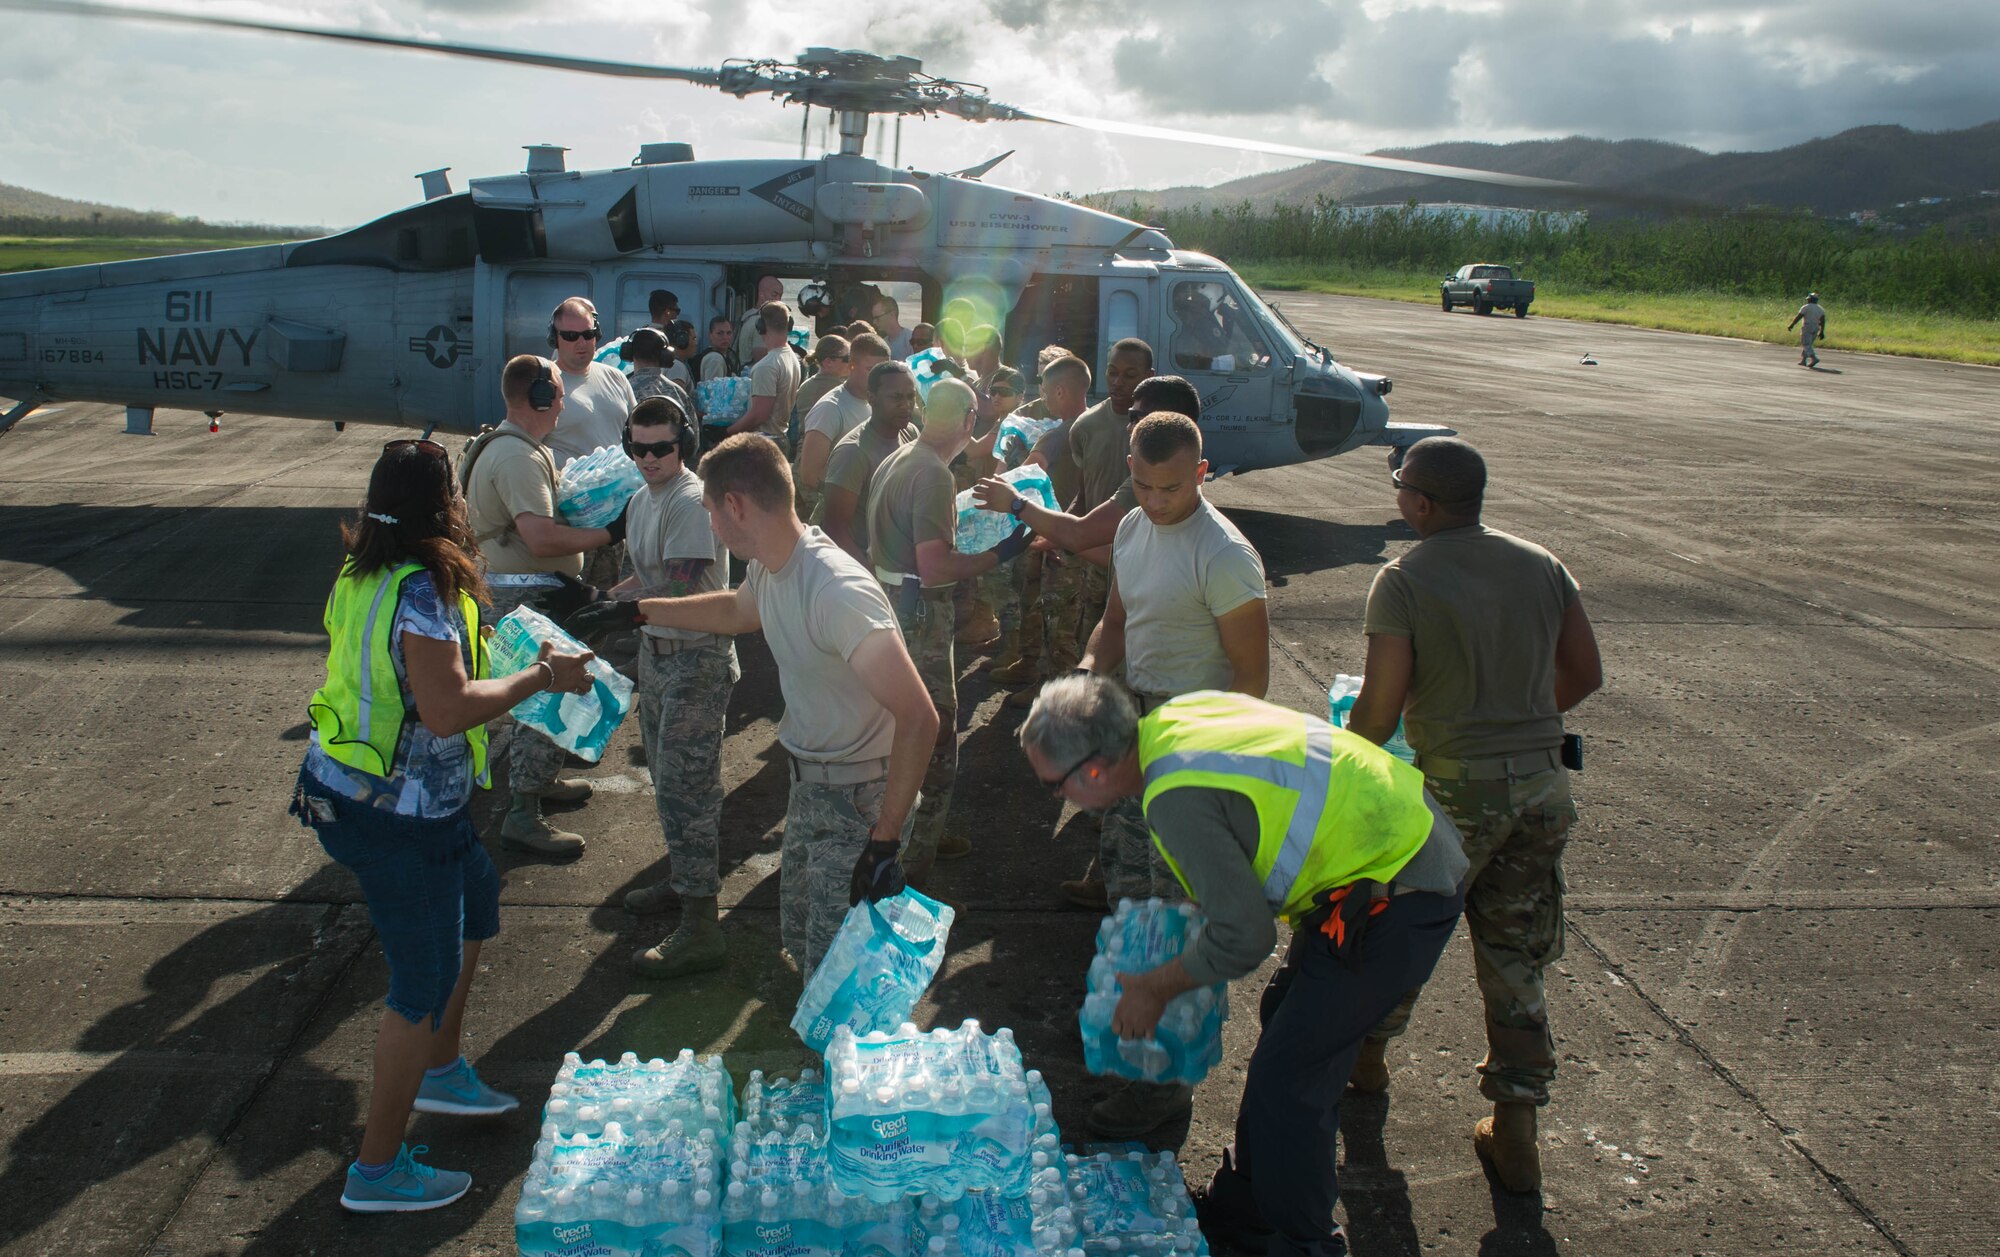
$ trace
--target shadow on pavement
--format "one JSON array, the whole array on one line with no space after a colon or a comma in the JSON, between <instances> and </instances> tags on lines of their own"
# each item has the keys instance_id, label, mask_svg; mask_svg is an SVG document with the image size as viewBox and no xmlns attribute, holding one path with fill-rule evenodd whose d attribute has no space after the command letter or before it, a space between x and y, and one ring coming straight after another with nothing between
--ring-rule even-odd
<instances>
[{"instance_id":1,"label":"shadow on pavement","mask_svg":"<svg viewBox=\"0 0 2000 1257\"><path fill-rule=\"evenodd\" d=\"M1392 541L1414 541L1417 535L1398 517L1377 525L1345 524L1306 516L1232 507L1223 511L1258 551L1263 560L1267 577L1273 585L1283 587L1291 578L1351 565L1374 565L1383 562L1386 545Z\"/></svg>"},{"instance_id":2,"label":"shadow on pavement","mask_svg":"<svg viewBox=\"0 0 2000 1257\"><path fill-rule=\"evenodd\" d=\"M1496 1226L1482 1237L1478 1251L1479 1257L1557 1257L1559 1246L1543 1225L1544 1206L1540 1195L1519 1195L1502 1188L1488 1169L1487 1174Z\"/></svg>"},{"instance_id":3,"label":"shadow on pavement","mask_svg":"<svg viewBox=\"0 0 2000 1257\"><path fill-rule=\"evenodd\" d=\"M1358 1253L1420 1253L1422 1249L1413 1214L1406 1175L1389 1163L1384 1133L1391 1100L1387 1093L1371 1094L1348 1091L1342 1100L1339 1138L1341 1143L1340 1184L1352 1249Z\"/></svg>"}]
</instances>

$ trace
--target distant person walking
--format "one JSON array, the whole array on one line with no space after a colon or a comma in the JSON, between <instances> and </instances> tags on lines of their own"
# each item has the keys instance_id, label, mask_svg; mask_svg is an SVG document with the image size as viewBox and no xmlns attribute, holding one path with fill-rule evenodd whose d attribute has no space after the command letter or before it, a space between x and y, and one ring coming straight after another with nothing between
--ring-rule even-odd
<instances>
[{"instance_id":1,"label":"distant person walking","mask_svg":"<svg viewBox=\"0 0 2000 1257\"><path fill-rule=\"evenodd\" d=\"M495 1116L518 1108L518 1101L487 1086L460 1052L460 1029L482 942L498 934L500 877L470 821L472 787L488 785L486 723L540 690L588 693L587 654L556 654L546 645L526 670L490 680L477 599L484 594L480 557L443 445L427 440L390 441L373 468L362 512L341 530L346 554L323 616L331 640L324 683L309 702L310 741L290 809L359 883L389 967L388 991L376 1043L366 1127L340 1201L356 1212L414 1211L450 1204L467 1192L470 1176L421 1164L402 1140L410 1112Z\"/></svg>"},{"instance_id":2,"label":"distant person walking","mask_svg":"<svg viewBox=\"0 0 2000 1257\"><path fill-rule=\"evenodd\" d=\"M1816 342L1824 338L1827 319L1826 313L1819 303L1818 293L1809 293L1806 303L1802 305L1787 328L1801 327L1801 366L1814 367L1819 364L1819 356L1816 350Z\"/></svg>"}]
</instances>

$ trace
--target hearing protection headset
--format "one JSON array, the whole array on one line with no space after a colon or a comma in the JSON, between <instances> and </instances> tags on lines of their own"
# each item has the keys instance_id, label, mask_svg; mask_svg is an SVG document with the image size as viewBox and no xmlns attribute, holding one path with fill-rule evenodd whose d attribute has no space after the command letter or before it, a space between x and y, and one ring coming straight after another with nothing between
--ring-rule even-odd
<instances>
[{"instance_id":1,"label":"hearing protection headset","mask_svg":"<svg viewBox=\"0 0 2000 1257\"><path fill-rule=\"evenodd\" d=\"M564 305L568 305L573 301L579 303L589 314L592 319L592 331L597 334L600 341L602 336L601 327L595 306L586 297L565 298L551 313L547 329L547 345L552 351L558 347L559 341L554 320Z\"/></svg>"},{"instance_id":2,"label":"hearing protection headset","mask_svg":"<svg viewBox=\"0 0 2000 1257\"><path fill-rule=\"evenodd\" d=\"M532 381L528 387L526 397L530 409L536 412L547 412L552 408L557 397L553 363L545 363L546 371L545 375Z\"/></svg>"},{"instance_id":3,"label":"hearing protection headset","mask_svg":"<svg viewBox=\"0 0 2000 1257\"><path fill-rule=\"evenodd\" d=\"M672 395L661 395L639 403L644 406L659 402L671 407L677 428L677 450L683 466L692 468L699 458L699 435L682 404ZM632 424L629 417L622 430L621 445L628 457L632 457Z\"/></svg>"}]
</instances>

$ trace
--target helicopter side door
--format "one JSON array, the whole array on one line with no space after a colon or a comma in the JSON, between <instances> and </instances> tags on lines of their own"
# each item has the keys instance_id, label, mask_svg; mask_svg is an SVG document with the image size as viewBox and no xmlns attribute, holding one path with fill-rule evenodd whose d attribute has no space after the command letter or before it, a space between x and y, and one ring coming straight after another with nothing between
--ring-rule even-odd
<instances>
[{"instance_id":1,"label":"helicopter side door","mask_svg":"<svg viewBox=\"0 0 2000 1257\"><path fill-rule=\"evenodd\" d=\"M626 270L618 276L616 310L601 310L605 323L604 344L609 345L618 337L626 335L650 322L650 295L659 288L671 291L680 301L681 318L693 327L693 348L698 350L704 342L709 312L707 298L709 287L717 276L696 274L692 271L647 270Z\"/></svg>"},{"instance_id":2,"label":"helicopter side door","mask_svg":"<svg viewBox=\"0 0 2000 1257\"><path fill-rule=\"evenodd\" d=\"M1260 434L1290 421L1273 406L1273 380L1281 366L1261 328L1240 303L1232 287L1220 277L1168 274L1163 277L1165 352L1160 356L1161 370L1181 374L1197 388L1203 399L1202 427L1208 432Z\"/></svg>"},{"instance_id":3,"label":"helicopter side door","mask_svg":"<svg viewBox=\"0 0 2000 1257\"><path fill-rule=\"evenodd\" d=\"M1101 332L1098 355L1091 363L1094 375L1093 396L1102 397L1107 391L1103 383L1108 373L1112 347L1121 339L1136 338L1157 346L1151 302L1146 298L1149 278L1108 275L1099 280L1099 325Z\"/></svg>"}]
</instances>

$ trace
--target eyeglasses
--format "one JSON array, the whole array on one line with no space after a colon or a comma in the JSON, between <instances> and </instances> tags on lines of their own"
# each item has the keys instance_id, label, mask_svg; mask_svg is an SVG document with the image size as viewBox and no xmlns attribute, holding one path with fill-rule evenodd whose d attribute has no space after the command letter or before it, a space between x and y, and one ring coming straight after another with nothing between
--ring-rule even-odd
<instances>
[{"instance_id":1,"label":"eyeglasses","mask_svg":"<svg viewBox=\"0 0 2000 1257\"><path fill-rule=\"evenodd\" d=\"M1432 493L1402 479L1400 471L1392 471L1391 480L1393 487L1398 491L1407 490L1417 493L1421 496L1435 503L1442 503L1443 499Z\"/></svg>"},{"instance_id":2,"label":"eyeglasses","mask_svg":"<svg viewBox=\"0 0 2000 1257\"><path fill-rule=\"evenodd\" d=\"M647 443L627 442L625 446L628 455L635 461L643 457L664 458L678 449L678 440L665 440Z\"/></svg>"},{"instance_id":3,"label":"eyeglasses","mask_svg":"<svg viewBox=\"0 0 2000 1257\"><path fill-rule=\"evenodd\" d=\"M437 441L426 438L407 438L388 441L383 447L384 455L412 446L443 461L449 462L449 454L445 446Z\"/></svg>"},{"instance_id":4,"label":"eyeglasses","mask_svg":"<svg viewBox=\"0 0 2000 1257\"><path fill-rule=\"evenodd\" d=\"M1055 797L1061 798L1070 777L1096 756L1096 752L1090 752L1074 763L1054 780L1041 779L1041 784L1051 789Z\"/></svg>"},{"instance_id":5,"label":"eyeglasses","mask_svg":"<svg viewBox=\"0 0 2000 1257\"><path fill-rule=\"evenodd\" d=\"M557 330L556 335L564 342L575 342L579 340L597 341L600 336L600 330L597 326L582 330Z\"/></svg>"}]
</instances>

